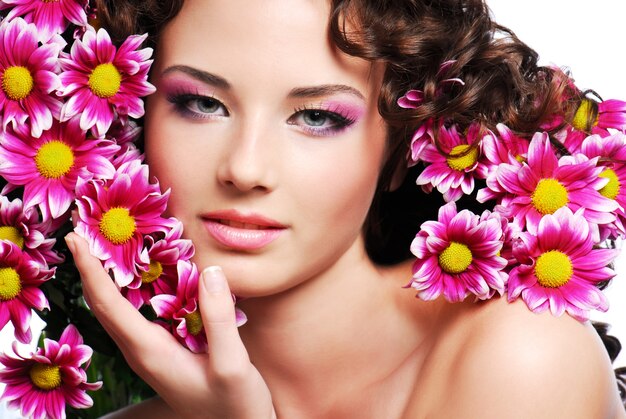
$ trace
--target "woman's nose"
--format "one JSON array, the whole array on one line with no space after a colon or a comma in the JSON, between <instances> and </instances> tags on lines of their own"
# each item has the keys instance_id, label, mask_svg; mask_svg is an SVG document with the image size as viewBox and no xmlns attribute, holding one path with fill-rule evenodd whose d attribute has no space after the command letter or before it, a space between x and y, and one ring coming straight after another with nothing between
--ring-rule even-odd
<instances>
[{"instance_id":1,"label":"woman's nose","mask_svg":"<svg viewBox=\"0 0 626 419\"><path fill-rule=\"evenodd\" d=\"M218 180L221 185L244 192L255 190L268 192L276 187L276 159L274 158L277 154L276 145L271 144L271 139L262 131L262 127L257 124L251 124L234 133L233 138L226 147L217 171Z\"/></svg>"}]
</instances>

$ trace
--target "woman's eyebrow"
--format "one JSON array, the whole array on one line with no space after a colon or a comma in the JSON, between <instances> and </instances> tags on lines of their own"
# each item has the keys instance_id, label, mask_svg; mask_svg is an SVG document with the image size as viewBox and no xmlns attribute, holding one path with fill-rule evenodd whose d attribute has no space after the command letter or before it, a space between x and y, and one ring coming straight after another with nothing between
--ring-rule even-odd
<instances>
[{"instance_id":1,"label":"woman's eyebrow","mask_svg":"<svg viewBox=\"0 0 626 419\"><path fill-rule=\"evenodd\" d=\"M301 87L292 89L289 94L289 97L299 98L308 97L316 97L339 93L346 93L354 95L363 100L365 99L364 95L358 90L350 86L338 84L326 84L328 85L323 85L307 87Z\"/></svg>"},{"instance_id":2,"label":"woman's eyebrow","mask_svg":"<svg viewBox=\"0 0 626 419\"><path fill-rule=\"evenodd\" d=\"M293 88L290 92L289 97L299 98L308 97L316 97L339 93L346 93L351 94L363 100L365 99L364 95L358 90L350 86L339 84L327 84L317 86ZM223 78L209 72L185 65L174 65L165 69L161 74L164 75L175 72L182 72L204 83L226 90L231 88L231 85Z\"/></svg>"},{"instance_id":3,"label":"woman's eyebrow","mask_svg":"<svg viewBox=\"0 0 626 419\"><path fill-rule=\"evenodd\" d=\"M186 74L197 80L215 87L227 90L231 87L229 83L223 78L214 74L192 67L184 65L174 65L165 69L162 73L164 75L175 72L181 72Z\"/></svg>"}]
</instances>

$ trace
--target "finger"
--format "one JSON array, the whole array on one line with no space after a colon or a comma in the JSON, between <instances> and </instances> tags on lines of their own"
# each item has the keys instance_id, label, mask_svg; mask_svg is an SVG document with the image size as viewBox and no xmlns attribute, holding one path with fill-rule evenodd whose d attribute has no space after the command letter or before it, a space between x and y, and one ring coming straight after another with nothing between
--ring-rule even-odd
<instances>
[{"instance_id":1,"label":"finger","mask_svg":"<svg viewBox=\"0 0 626 419\"><path fill-rule=\"evenodd\" d=\"M68 247L73 255L75 263L80 273L84 292L88 298L90 307L100 322L122 350L126 349L143 347L154 340L156 334L168 333L157 325L146 320L121 294L111 278L102 266L101 261L90 254L87 242L75 233L70 233L65 237Z\"/></svg>"},{"instance_id":2,"label":"finger","mask_svg":"<svg viewBox=\"0 0 626 419\"><path fill-rule=\"evenodd\" d=\"M222 269L217 266L212 266L205 269L202 273L199 288L199 305L210 353L209 362L214 372L219 372L232 367L236 367L239 362L249 363L247 352L237 330L234 302Z\"/></svg>"}]
</instances>

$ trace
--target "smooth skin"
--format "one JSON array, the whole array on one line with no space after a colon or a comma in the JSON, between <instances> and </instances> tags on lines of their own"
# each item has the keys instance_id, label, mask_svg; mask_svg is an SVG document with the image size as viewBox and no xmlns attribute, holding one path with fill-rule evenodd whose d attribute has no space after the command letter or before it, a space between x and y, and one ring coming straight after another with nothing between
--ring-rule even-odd
<instances>
[{"instance_id":1,"label":"smooth skin","mask_svg":"<svg viewBox=\"0 0 626 419\"><path fill-rule=\"evenodd\" d=\"M322 1L186 0L181 12L163 31L152 73L157 92L148 99L145 127L147 160L163 186L173 188L167 210L183 222L186 236L194 241L198 267L221 266L204 271L199 288L200 308L209 346L209 354L191 354L163 329L147 321L122 297L83 239L71 232L67 239L82 277L86 299L97 317L120 347L132 368L162 396L116 413L109 417L263 418L531 418L604 419L625 417L606 351L592 327L566 316L559 318L530 312L523 302L508 303L502 298L480 303L422 302L403 286L411 279L411 261L390 267L376 266L366 255L361 230L385 155L385 126L376 109L383 66L344 55L329 43L327 35L328 5ZM203 214L229 209L271 217L286 227L278 239L254 252L229 248L216 241L203 226ZM251 320L237 330L230 291L246 299L238 303Z\"/></svg>"}]
</instances>

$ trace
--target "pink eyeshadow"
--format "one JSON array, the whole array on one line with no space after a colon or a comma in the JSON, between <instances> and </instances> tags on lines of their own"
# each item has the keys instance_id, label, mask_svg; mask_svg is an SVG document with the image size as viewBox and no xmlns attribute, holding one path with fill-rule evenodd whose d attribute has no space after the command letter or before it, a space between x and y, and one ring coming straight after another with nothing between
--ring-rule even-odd
<instances>
[{"instance_id":1,"label":"pink eyeshadow","mask_svg":"<svg viewBox=\"0 0 626 419\"><path fill-rule=\"evenodd\" d=\"M210 92L206 91L206 87L202 83L189 80L183 77L170 76L162 79L159 86L165 94L174 94L182 92L203 95L210 95Z\"/></svg>"},{"instance_id":2,"label":"pink eyeshadow","mask_svg":"<svg viewBox=\"0 0 626 419\"><path fill-rule=\"evenodd\" d=\"M365 106L355 104L350 102L330 101L323 101L321 108L325 110L337 113L355 122L360 119L366 111Z\"/></svg>"}]
</instances>

